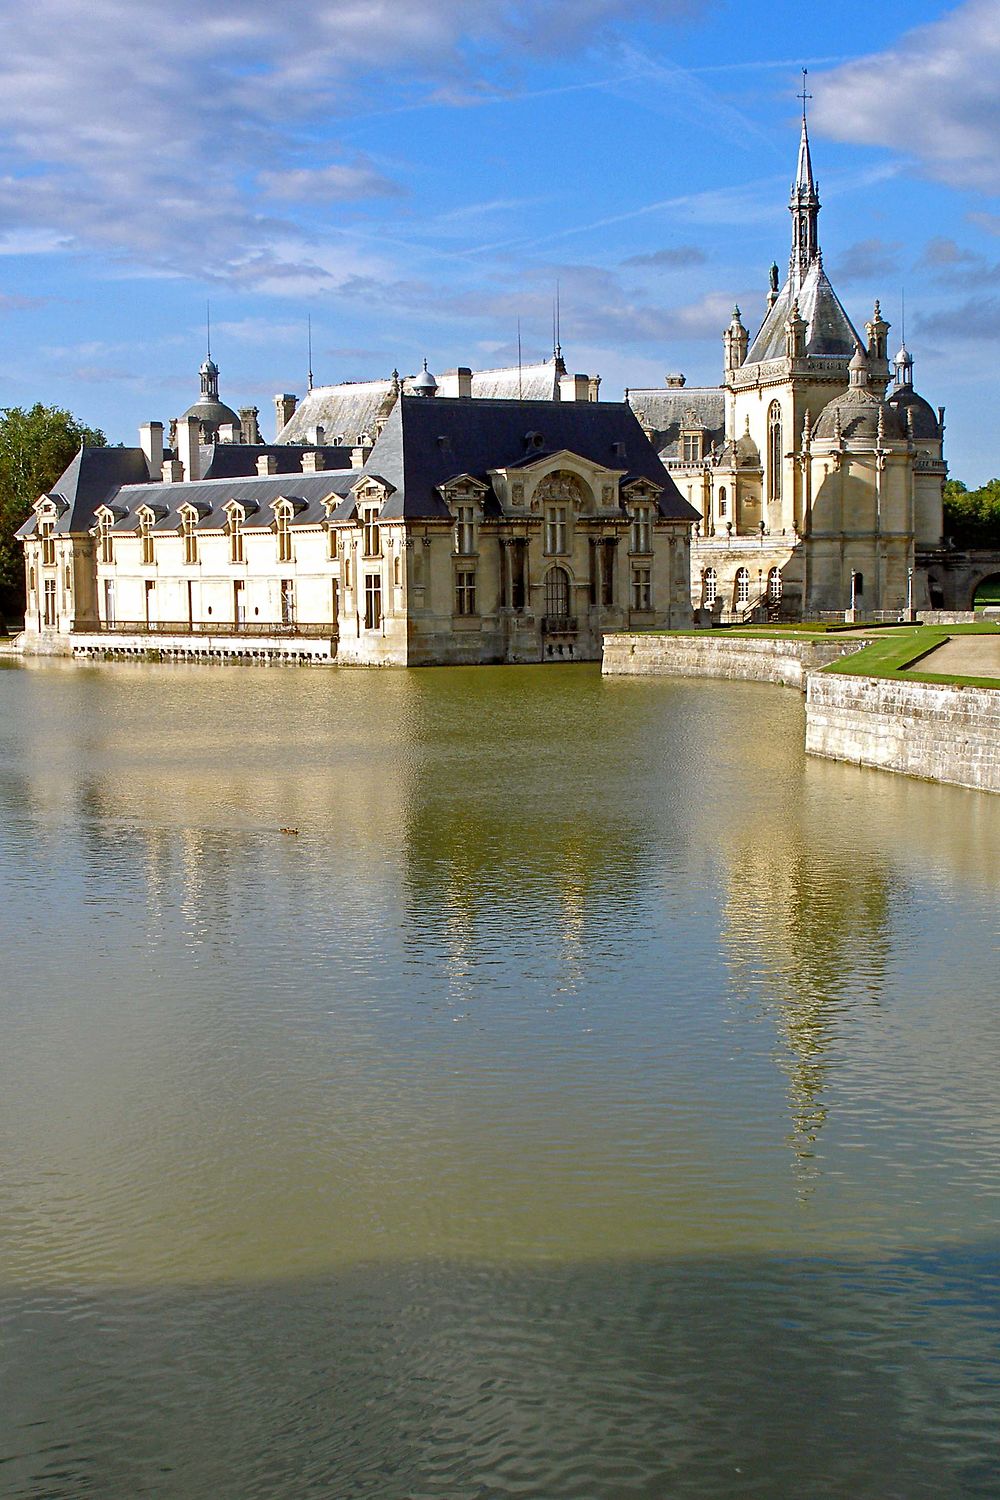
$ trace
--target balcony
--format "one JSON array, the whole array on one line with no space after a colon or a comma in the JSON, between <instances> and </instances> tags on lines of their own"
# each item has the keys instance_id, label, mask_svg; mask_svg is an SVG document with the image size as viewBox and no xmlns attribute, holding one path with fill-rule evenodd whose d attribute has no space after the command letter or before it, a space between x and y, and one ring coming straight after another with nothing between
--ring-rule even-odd
<instances>
[{"instance_id":1,"label":"balcony","mask_svg":"<svg viewBox=\"0 0 1000 1500\"><path fill-rule=\"evenodd\" d=\"M98 633L116 635L166 635L256 638L274 638L279 637L313 639L331 639L338 635L336 623L280 623L256 621L241 623L219 621L181 622L159 621L152 622L119 620L112 623L101 621L96 626Z\"/></svg>"}]
</instances>

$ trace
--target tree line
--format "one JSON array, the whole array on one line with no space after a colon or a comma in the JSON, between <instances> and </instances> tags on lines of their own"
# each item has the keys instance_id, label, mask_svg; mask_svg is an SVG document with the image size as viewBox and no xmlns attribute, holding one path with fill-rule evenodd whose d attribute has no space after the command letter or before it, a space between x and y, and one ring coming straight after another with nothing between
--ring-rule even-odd
<instances>
[{"instance_id":1,"label":"tree line","mask_svg":"<svg viewBox=\"0 0 1000 1500\"><path fill-rule=\"evenodd\" d=\"M993 478L979 488L970 491L961 480L946 480L944 487L944 520L943 529L945 538L959 548L1000 549L1000 478Z\"/></svg>"}]
</instances>

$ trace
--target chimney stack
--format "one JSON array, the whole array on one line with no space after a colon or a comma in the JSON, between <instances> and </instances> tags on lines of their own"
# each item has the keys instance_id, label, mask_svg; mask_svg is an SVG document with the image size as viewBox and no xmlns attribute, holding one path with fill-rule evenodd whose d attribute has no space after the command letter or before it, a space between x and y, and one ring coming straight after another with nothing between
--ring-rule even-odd
<instances>
[{"instance_id":1,"label":"chimney stack","mask_svg":"<svg viewBox=\"0 0 1000 1500\"><path fill-rule=\"evenodd\" d=\"M183 481L184 477L183 465L178 459L174 458L163 461L161 468L161 478L164 483L178 483Z\"/></svg>"},{"instance_id":2,"label":"chimney stack","mask_svg":"<svg viewBox=\"0 0 1000 1500\"><path fill-rule=\"evenodd\" d=\"M240 424L240 436L238 440L244 444L252 446L259 446L262 442L258 419L259 415L259 409L253 406L239 408Z\"/></svg>"},{"instance_id":3,"label":"chimney stack","mask_svg":"<svg viewBox=\"0 0 1000 1500\"><path fill-rule=\"evenodd\" d=\"M150 478L155 479L161 476L163 464L163 442L164 428L162 422L152 421L139 427L140 445L144 454Z\"/></svg>"},{"instance_id":4,"label":"chimney stack","mask_svg":"<svg viewBox=\"0 0 1000 1500\"><path fill-rule=\"evenodd\" d=\"M183 465L185 481L190 482L197 481L200 477L200 456L201 424L197 418L183 418L177 421L177 441L176 456Z\"/></svg>"},{"instance_id":5,"label":"chimney stack","mask_svg":"<svg viewBox=\"0 0 1000 1500\"><path fill-rule=\"evenodd\" d=\"M291 420L297 408L297 396L293 394L277 394L274 398L276 414L276 434L279 438L283 429Z\"/></svg>"},{"instance_id":6,"label":"chimney stack","mask_svg":"<svg viewBox=\"0 0 1000 1500\"><path fill-rule=\"evenodd\" d=\"M301 467L303 474L321 472L325 469L325 455L320 451L314 449L303 452L301 456Z\"/></svg>"},{"instance_id":7,"label":"chimney stack","mask_svg":"<svg viewBox=\"0 0 1000 1500\"><path fill-rule=\"evenodd\" d=\"M262 477L277 474L277 457L273 454L259 455L256 461L257 474Z\"/></svg>"},{"instance_id":8,"label":"chimney stack","mask_svg":"<svg viewBox=\"0 0 1000 1500\"><path fill-rule=\"evenodd\" d=\"M229 423L220 425L218 432L219 441L224 444L237 444L241 442L242 436L242 431L240 427L235 424Z\"/></svg>"},{"instance_id":9,"label":"chimney stack","mask_svg":"<svg viewBox=\"0 0 1000 1500\"><path fill-rule=\"evenodd\" d=\"M576 373L560 376L558 381L559 399L564 402L575 401L586 402L590 400L590 381L588 375Z\"/></svg>"},{"instance_id":10,"label":"chimney stack","mask_svg":"<svg viewBox=\"0 0 1000 1500\"><path fill-rule=\"evenodd\" d=\"M323 447L325 440L325 431L322 425L314 425L307 429L306 439L308 443L316 447Z\"/></svg>"},{"instance_id":11,"label":"chimney stack","mask_svg":"<svg viewBox=\"0 0 1000 1500\"><path fill-rule=\"evenodd\" d=\"M666 387L671 389L682 388L686 385L686 376L682 374L677 373L673 374L667 374L665 377L665 383Z\"/></svg>"}]
</instances>

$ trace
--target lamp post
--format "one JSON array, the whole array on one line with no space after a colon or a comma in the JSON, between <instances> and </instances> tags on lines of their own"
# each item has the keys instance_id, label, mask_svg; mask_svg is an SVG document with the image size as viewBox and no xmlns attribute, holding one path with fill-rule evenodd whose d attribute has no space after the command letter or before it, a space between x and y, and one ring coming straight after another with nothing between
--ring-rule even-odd
<instances>
[{"instance_id":1,"label":"lamp post","mask_svg":"<svg viewBox=\"0 0 1000 1500\"><path fill-rule=\"evenodd\" d=\"M764 607L762 573L762 569L758 567L758 610L762 619L766 622L766 611Z\"/></svg>"},{"instance_id":2,"label":"lamp post","mask_svg":"<svg viewBox=\"0 0 1000 1500\"><path fill-rule=\"evenodd\" d=\"M856 620L856 586L857 574L856 570L852 568L850 574L850 607L849 612L851 624Z\"/></svg>"},{"instance_id":3,"label":"lamp post","mask_svg":"<svg viewBox=\"0 0 1000 1500\"><path fill-rule=\"evenodd\" d=\"M907 599L906 603L907 621L912 622L914 618L913 601L913 575L914 569L911 567L907 569Z\"/></svg>"}]
</instances>

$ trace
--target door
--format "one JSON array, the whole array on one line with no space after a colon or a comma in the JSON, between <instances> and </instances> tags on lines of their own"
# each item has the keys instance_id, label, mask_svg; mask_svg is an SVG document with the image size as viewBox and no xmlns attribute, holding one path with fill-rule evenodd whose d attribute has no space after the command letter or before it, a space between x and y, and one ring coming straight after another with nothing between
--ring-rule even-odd
<instances>
[{"instance_id":1,"label":"door","mask_svg":"<svg viewBox=\"0 0 1000 1500\"><path fill-rule=\"evenodd\" d=\"M234 619L237 629L243 629L246 623L245 582L237 579L234 583Z\"/></svg>"}]
</instances>

